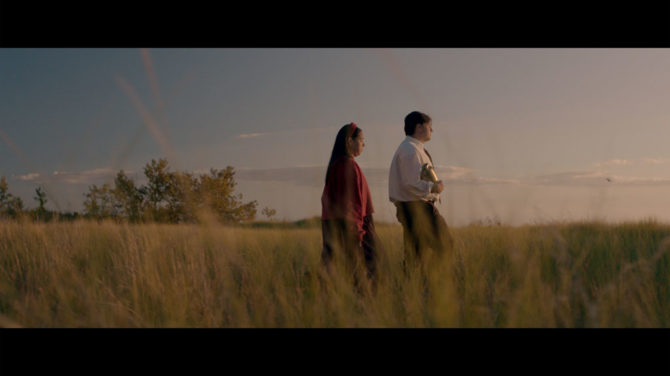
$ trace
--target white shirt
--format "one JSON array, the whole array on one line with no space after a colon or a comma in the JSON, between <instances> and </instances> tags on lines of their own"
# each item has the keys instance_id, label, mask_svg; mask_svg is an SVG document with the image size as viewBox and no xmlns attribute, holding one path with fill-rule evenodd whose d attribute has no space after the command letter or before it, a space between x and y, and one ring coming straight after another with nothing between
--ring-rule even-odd
<instances>
[{"instance_id":1,"label":"white shirt","mask_svg":"<svg viewBox=\"0 0 670 376\"><path fill-rule=\"evenodd\" d=\"M430 181L422 180L420 176L422 165L427 163L432 166L430 159L424 150L423 144L418 140L408 135L399 146L392 160L389 176L389 197L392 202L401 201L435 201L439 199L439 194L430 192L434 184Z\"/></svg>"}]
</instances>

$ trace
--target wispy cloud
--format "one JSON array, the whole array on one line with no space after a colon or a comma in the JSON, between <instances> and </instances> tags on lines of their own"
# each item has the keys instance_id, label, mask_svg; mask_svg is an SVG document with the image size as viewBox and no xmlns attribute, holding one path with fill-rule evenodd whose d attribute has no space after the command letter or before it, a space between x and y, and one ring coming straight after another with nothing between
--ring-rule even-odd
<instances>
[{"instance_id":1,"label":"wispy cloud","mask_svg":"<svg viewBox=\"0 0 670 376\"><path fill-rule=\"evenodd\" d=\"M590 185L607 183L607 179L608 177L606 173L602 171L575 171L571 172L566 172L543 175L536 176L523 179L523 182L527 184L542 185Z\"/></svg>"},{"instance_id":2,"label":"wispy cloud","mask_svg":"<svg viewBox=\"0 0 670 376\"><path fill-rule=\"evenodd\" d=\"M519 184L522 182L520 179L508 178L490 177L474 176L470 176L472 177L457 179L454 181L460 183L477 184L481 185L484 184Z\"/></svg>"},{"instance_id":3,"label":"wispy cloud","mask_svg":"<svg viewBox=\"0 0 670 376\"><path fill-rule=\"evenodd\" d=\"M615 175L610 177L611 182L619 184L632 185L670 185L670 178L658 177L645 177L623 176L619 176Z\"/></svg>"},{"instance_id":4,"label":"wispy cloud","mask_svg":"<svg viewBox=\"0 0 670 376\"><path fill-rule=\"evenodd\" d=\"M630 176L616 174L611 174L605 171L599 171L591 171L569 172L545 175L529 178L524 181L529 184L569 186L592 186L596 185L600 186L607 185L663 185L670 184L670 177Z\"/></svg>"},{"instance_id":5,"label":"wispy cloud","mask_svg":"<svg viewBox=\"0 0 670 376\"><path fill-rule=\"evenodd\" d=\"M240 139L244 139L258 137L270 135L272 133L268 132L270 133L259 133L241 134L236 137L236 138Z\"/></svg>"},{"instance_id":6,"label":"wispy cloud","mask_svg":"<svg viewBox=\"0 0 670 376\"><path fill-rule=\"evenodd\" d=\"M622 166L627 166L632 165L632 161L624 159L613 159L606 161L602 162L598 162L594 163L595 168L596 167L601 167Z\"/></svg>"},{"instance_id":7,"label":"wispy cloud","mask_svg":"<svg viewBox=\"0 0 670 376\"><path fill-rule=\"evenodd\" d=\"M611 159L606 161L593 163L593 166L597 168L617 167L632 166L655 165L670 163L669 159L662 158L658 158L644 157L646 158L630 159Z\"/></svg>"},{"instance_id":8,"label":"wispy cloud","mask_svg":"<svg viewBox=\"0 0 670 376\"><path fill-rule=\"evenodd\" d=\"M299 166L282 168L264 169L236 169L236 178L240 180L254 181L283 182L316 187L323 187L327 166ZM519 184L519 180L507 178L475 176L473 169L457 166L436 166L436 171L439 177L447 183L456 184ZM363 172L369 185L373 186L382 187L388 185L389 168L371 167L360 166Z\"/></svg>"},{"instance_id":9,"label":"wispy cloud","mask_svg":"<svg viewBox=\"0 0 670 376\"><path fill-rule=\"evenodd\" d=\"M299 133L297 134L310 133L333 132L333 130L337 130L341 126L330 126L326 127L303 128L295 129L291 129L279 131L267 132L260 132L241 134L234 137L237 139L248 139L261 137L274 136L288 134L292 134Z\"/></svg>"},{"instance_id":10,"label":"wispy cloud","mask_svg":"<svg viewBox=\"0 0 670 376\"><path fill-rule=\"evenodd\" d=\"M452 179L456 179L461 178L466 176L470 176L473 174L473 170L469 168L455 166L435 165L435 172L441 174L438 176Z\"/></svg>"},{"instance_id":11,"label":"wispy cloud","mask_svg":"<svg viewBox=\"0 0 670 376\"><path fill-rule=\"evenodd\" d=\"M437 165L435 168L438 177L446 183L457 184L520 184L520 179L481 176L481 174L477 174L474 169L457 166L449 166Z\"/></svg>"},{"instance_id":12,"label":"wispy cloud","mask_svg":"<svg viewBox=\"0 0 670 376\"><path fill-rule=\"evenodd\" d=\"M487 185L494 184L517 185L564 186L606 186L629 185L670 185L670 178L660 177L628 176L619 174L611 174L602 170L595 170L573 171L519 178L509 177L486 176L478 173L475 169L457 166L436 166L437 175L447 184L468 185ZM276 182L282 182L317 187L323 186L327 166L299 166L293 167L266 169L236 169L236 178L240 180ZM389 168L367 167L360 166L370 186L383 187L388 183Z\"/></svg>"},{"instance_id":13,"label":"wispy cloud","mask_svg":"<svg viewBox=\"0 0 670 376\"><path fill-rule=\"evenodd\" d=\"M669 159L661 158L641 158L640 161L641 163L654 165L670 163L670 161Z\"/></svg>"},{"instance_id":14,"label":"wispy cloud","mask_svg":"<svg viewBox=\"0 0 670 376\"><path fill-rule=\"evenodd\" d=\"M32 181L37 179L41 176L40 175L39 173L28 173L30 174L21 175L16 177L16 179L24 181Z\"/></svg>"},{"instance_id":15,"label":"wispy cloud","mask_svg":"<svg viewBox=\"0 0 670 376\"><path fill-rule=\"evenodd\" d=\"M291 167L283 168L261 169L237 169L235 175L237 179L252 181L285 182L293 183L298 185L319 186L325 177L326 166L312 166L310 167Z\"/></svg>"},{"instance_id":16,"label":"wispy cloud","mask_svg":"<svg viewBox=\"0 0 670 376\"><path fill-rule=\"evenodd\" d=\"M18 176L14 179L25 181L33 181L39 183L54 183L77 184L98 184L113 179L118 171L108 168L98 168L89 170L77 172L58 171L54 171L50 174L32 173ZM132 171L125 171L126 174L132 174Z\"/></svg>"}]
</instances>

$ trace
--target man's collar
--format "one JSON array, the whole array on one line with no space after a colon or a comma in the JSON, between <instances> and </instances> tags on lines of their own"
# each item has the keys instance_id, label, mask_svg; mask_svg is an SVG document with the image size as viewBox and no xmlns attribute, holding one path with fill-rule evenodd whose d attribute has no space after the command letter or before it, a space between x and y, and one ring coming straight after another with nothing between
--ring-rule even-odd
<instances>
[{"instance_id":1,"label":"man's collar","mask_svg":"<svg viewBox=\"0 0 670 376\"><path fill-rule=\"evenodd\" d=\"M417 139L411 136L407 135L406 138L409 142L417 145L423 147L423 143Z\"/></svg>"}]
</instances>

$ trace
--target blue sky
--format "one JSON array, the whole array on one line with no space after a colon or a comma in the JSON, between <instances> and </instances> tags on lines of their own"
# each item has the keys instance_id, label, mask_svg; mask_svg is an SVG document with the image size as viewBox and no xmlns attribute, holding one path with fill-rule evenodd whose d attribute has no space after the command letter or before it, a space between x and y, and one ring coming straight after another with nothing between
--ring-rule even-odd
<instances>
[{"instance_id":1,"label":"blue sky","mask_svg":"<svg viewBox=\"0 0 670 376\"><path fill-rule=\"evenodd\" d=\"M366 147L358 160L370 183L378 219L394 222L393 208L388 201L387 174L393 152L404 137L402 118L413 109L425 112L433 117L434 138L426 145L448 186L440 207L449 223L458 225L494 215L513 225L542 220L598 218L621 220L653 216L669 221L670 149L665 145L670 138L668 103L670 99L670 51L663 49L420 49L83 49L0 49L0 176L7 177L11 193L22 197L28 207L34 206L34 188L41 184L48 192L52 209L56 203L63 210L80 210L88 185L109 182L120 168L141 179L142 167L153 158L168 157L174 167L191 172L233 166L238 172L238 192L264 206L277 208L277 217L293 220L319 214L323 176L337 129L354 120L366 132Z\"/></svg>"}]
</instances>

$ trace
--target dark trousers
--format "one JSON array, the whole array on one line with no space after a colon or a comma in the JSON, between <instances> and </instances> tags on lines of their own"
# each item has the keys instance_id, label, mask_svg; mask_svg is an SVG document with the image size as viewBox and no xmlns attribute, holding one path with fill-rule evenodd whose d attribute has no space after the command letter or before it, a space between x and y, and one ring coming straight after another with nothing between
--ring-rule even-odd
<instances>
[{"instance_id":1,"label":"dark trousers","mask_svg":"<svg viewBox=\"0 0 670 376\"><path fill-rule=\"evenodd\" d=\"M409 264L413 264L417 261L423 261L427 255L428 249L432 249L438 257L442 257L452 252L453 248L453 240L445 220L439 213L436 207L431 203L423 201L413 201L409 202L396 202L395 205L397 210L396 217L403 227L405 258L403 264L406 271Z\"/></svg>"},{"instance_id":2,"label":"dark trousers","mask_svg":"<svg viewBox=\"0 0 670 376\"><path fill-rule=\"evenodd\" d=\"M357 229L353 222L342 219L334 219L322 220L322 232L323 238L322 263L329 268L336 254L344 256L344 260L349 268L353 268L354 275L358 279L358 273L364 269L368 278L374 282L376 279L377 258L379 245L379 241L375 231L374 223L371 215L364 218L363 229L365 233L361 242L359 242Z\"/></svg>"}]
</instances>

